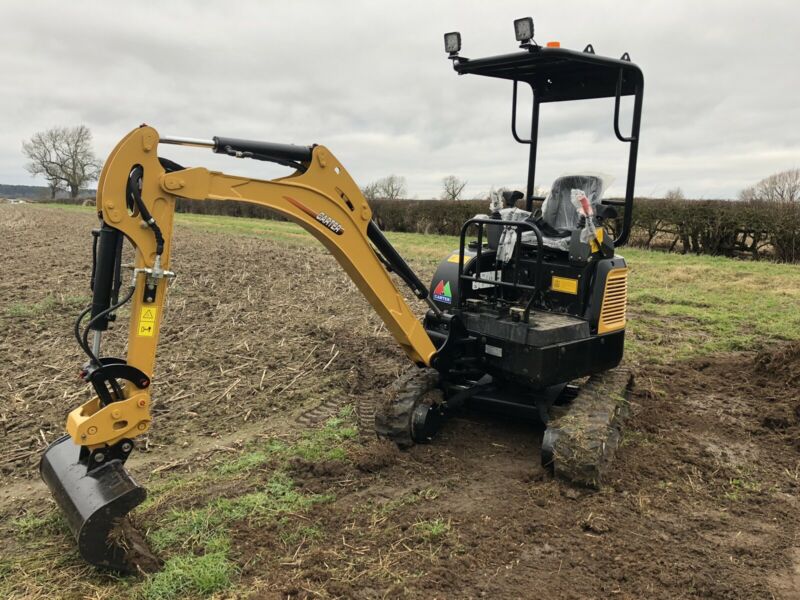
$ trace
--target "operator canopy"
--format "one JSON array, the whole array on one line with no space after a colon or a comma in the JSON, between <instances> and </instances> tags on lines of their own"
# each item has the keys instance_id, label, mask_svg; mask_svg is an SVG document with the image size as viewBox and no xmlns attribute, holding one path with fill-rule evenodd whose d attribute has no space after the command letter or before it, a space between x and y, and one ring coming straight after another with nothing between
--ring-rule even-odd
<instances>
[{"instance_id":1,"label":"operator canopy","mask_svg":"<svg viewBox=\"0 0 800 600\"><path fill-rule=\"evenodd\" d=\"M620 60L595 55L593 47L589 45L581 52L560 48L534 46L528 51L477 59L458 57L454 62L454 69L460 74L473 74L527 83L532 87L539 103L611 97L616 97L619 83L621 96L634 95L643 84L643 76L640 68L631 62L626 52Z\"/></svg>"},{"instance_id":2,"label":"operator canopy","mask_svg":"<svg viewBox=\"0 0 800 600\"><path fill-rule=\"evenodd\" d=\"M534 24L530 17L514 20L515 37L520 44L520 52L472 59L460 55L462 38L458 31L444 34L445 49L458 75L478 75L513 82L511 132L516 142L529 146L528 172L524 206L529 214L533 212L533 201L543 199L534 195L539 129L540 105L547 103L606 98L614 100L612 130L618 140L629 145L628 160L624 200L604 200L601 204L623 207L621 227L617 230L613 245L618 248L627 242L632 224L633 203L644 81L641 69L632 62L627 51L618 59L596 55L592 45L588 43L582 51L561 48L559 42L550 42L541 47L534 39ZM560 236L578 220L562 194L570 195L572 189L584 191L593 205L598 205L603 186L596 181L587 180L571 189L564 181L565 191L559 191L557 179L542 221L545 246L565 248ZM520 84L529 84L533 96L529 136L519 134L517 126L518 90ZM620 128L621 100L622 96L634 96L629 134ZM504 210L500 213L505 220L518 220L519 216ZM557 245L550 243L553 238L559 240Z\"/></svg>"}]
</instances>

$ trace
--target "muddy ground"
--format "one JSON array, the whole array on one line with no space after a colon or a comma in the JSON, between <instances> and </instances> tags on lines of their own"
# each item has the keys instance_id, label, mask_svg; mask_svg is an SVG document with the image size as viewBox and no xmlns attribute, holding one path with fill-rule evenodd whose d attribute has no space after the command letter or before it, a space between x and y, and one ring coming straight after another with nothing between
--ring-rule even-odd
<instances>
[{"instance_id":1,"label":"muddy ground","mask_svg":"<svg viewBox=\"0 0 800 600\"><path fill-rule=\"evenodd\" d=\"M278 542L274 529L254 527L245 519L233 527L231 553L240 568L235 594L259 598L335 597L348 598L800 598L800 441L800 345L786 344L766 352L725 354L660 366L637 365L632 414L615 470L604 491L589 493L551 479L539 466L540 428L470 411L450 421L435 442L401 453L380 444L346 443L348 459L310 464L295 460L289 470L301 490L334 497L305 516L320 533L293 546ZM172 262L179 275L170 293L154 382L154 426L129 468L146 486L166 474L189 475L253 442L274 437L289 440L363 398L378 396L406 366L404 356L333 259L317 248L177 227ZM83 360L71 335L72 320L88 299L91 214L22 206L0 206L0 251L6 262L0 287L0 518L3 523L0 556L25 551L8 524L21 515L51 510L51 500L35 475L39 454L61 431L66 412L86 399L86 389L74 375ZM227 483L158 507L199 506L211 496L232 495L268 476L268 465L232 488ZM73 555L61 565L65 572L87 573ZM80 592L51 589L50 596L82 597ZM22 598L27 588L9 586ZM435 532L419 526L436 523Z\"/></svg>"}]
</instances>

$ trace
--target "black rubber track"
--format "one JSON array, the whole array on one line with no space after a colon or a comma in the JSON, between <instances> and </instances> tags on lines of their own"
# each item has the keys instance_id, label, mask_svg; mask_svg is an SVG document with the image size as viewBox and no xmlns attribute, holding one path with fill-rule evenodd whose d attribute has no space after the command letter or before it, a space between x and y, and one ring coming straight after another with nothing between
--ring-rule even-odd
<instances>
[{"instance_id":1,"label":"black rubber track","mask_svg":"<svg viewBox=\"0 0 800 600\"><path fill-rule=\"evenodd\" d=\"M420 402L431 402L432 391L436 390L439 378L438 372L432 369L413 369L402 375L391 387L387 398L376 402L375 417L375 431L378 437L393 441L399 448L408 448L414 444L411 422L413 411Z\"/></svg>"}]
</instances>

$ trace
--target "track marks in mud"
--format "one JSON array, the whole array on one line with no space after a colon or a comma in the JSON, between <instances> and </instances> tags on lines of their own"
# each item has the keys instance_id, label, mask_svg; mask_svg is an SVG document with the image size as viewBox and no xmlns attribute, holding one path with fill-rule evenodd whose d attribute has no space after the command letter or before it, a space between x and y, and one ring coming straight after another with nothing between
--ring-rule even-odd
<instances>
[{"instance_id":1,"label":"track marks in mud","mask_svg":"<svg viewBox=\"0 0 800 600\"><path fill-rule=\"evenodd\" d=\"M285 575L313 590L339 590L356 598L365 589L380 589L398 598L449 597L528 597L531 581L536 581L537 593L553 597L576 598L616 596L635 598L795 598L796 576L800 455L788 436L762 422L765 409L780 407L794 409L799 398L777 373L790 377L794 349L783 347L765 356L783 362L763 374L764 354L738 353L656 367L641 374L633 396L634 415L607 488L596 494L578 490L550 479L538 466L539 434L535 428L469 411L447 423L441 435L430 445L415 447L374 471L367 470L330 503L320 526L326 536L307 557L312 565ZM416 531L415 522L444 527L446 543L430 546L438 552L424 557L422 551L394 556L399 541ZM368 559L375 552L394 561L395 584ZM346 546L333 532L347 526ZM367 507L369 520L354 514ZM410 574L418 570L427 574L414 579ZM355 572L360 586L351 587Z\"/></svg>"}]
</instances>

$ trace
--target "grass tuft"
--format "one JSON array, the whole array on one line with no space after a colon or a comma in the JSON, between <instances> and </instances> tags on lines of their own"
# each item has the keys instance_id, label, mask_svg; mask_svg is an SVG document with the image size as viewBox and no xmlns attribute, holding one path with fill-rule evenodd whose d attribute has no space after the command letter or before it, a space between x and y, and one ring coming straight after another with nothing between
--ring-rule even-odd
<instances>
[{"instance_id":1,"label":"grass tuft","mask_svg":"<svg viewBox=\"0 0 800 600\"><path fill-rule=\"evenodd\" d=\"M216 472L223 475L233 475L241 473L247 473L262 467L275 457L286 451L286 444L278 440L271 440L267 445L254 451L242 453L234 460L219 464L215 468Z\"/></svg>"},{"instance_id":2,"label":"grass tuft","mask_svg":"<svg viewBox=\"0 0 800 600\"><path fill-rule=\"evenodd\" d=\"M27 539L43 535L50 535L58 533L68 533L68 527L65 519L59 511L54 510L42 516L33 514L27 514L12 520L11 524L13 529L20 538Z\"/></svg>"},{"instance_id":3,"label":"grass tuft","mask_svg":"<svg viewBox=\"0 0 800 600\"><path fill-rule=\"evenodd\" d=\"M170 558L166 563L162 571L147 578L141 589L141 595L144 600L170 600L178 598L193 598L206 597L216 592L229 588L232 584L232 579L236 572L236 567L227 557L227 553L223 551L216 551L199 556L191 555L181 555Z\"/></svg>"},{"instance_id":4,"label":"grass tuft","mask_svg":"<svg viewBox=\"0 0 800 600\"><path fill-rule=\"evenodd\" d=\"M301 512L316 503L328 500L328 496L311 496L300 493L295 489L293 480L284 473L278 472L273 475L262 490L231 498L219 498L200 508L171 511L163 521L161 526L152 531L149 538L154 550L161 551L182 548L201 548L208 552L218 549L228 543L226 537L219 533L227 523L239 520L259 521L279 517L284 514Z\"/></svg>"},{"instance_id":5,"label":"grass tuft","mask_svg":"<svg viewBox=\"0 0 800 600\"><path fill-rule=\"evenodd\" d=\"M4 311L7 317L22 318L34 318L43 316L61 310L71 311L76 308L84 306L90 301L89 297L84 295L74 296L65 296L57 297L53 295L49 295L37 302L27 303L18 302L10 304Z\"/></svg>"},{"instance_id":6,"label":"grass tuft","mask_svg":"<svg viewBox=\"0 0 800 600\"><path fill-rule=\"evenodd\" d=\"M742 477L731 478L728 483L727 490L724 495L726 499L734 502L738 502L750 494L757 494L763 492L763 485L759 482L742 476Z\"/></svg>"},{"instance_id":7,"label":"grass tuft","mask_svg":"<svg viewBox=\"0 0 800 600\"><path fill-rule=\"evenodd\" d=\"M427 541L434 542L439 540L451 531L451 521L439 518L431 520L425 520L419 521L414 524L414 528L417 534Z\"/></svg>"},{"instance_id":8,"label":"grass tuft","mask_svg":"<svg viewBox=\"0 0 800 600\"><path fill-rule=\"evenodd\" d=\"M330 460L346 460L347 452L342 445L345 441L353 439L358 435L357 428L349 425L352 414L352 407L347 407L341 411L337 417L330 418L322 428L312 430L305 434L298 443L287 449L287 453L292 456L296 456L309 461L316 462Z\"/></svg>"}]
</instances>

